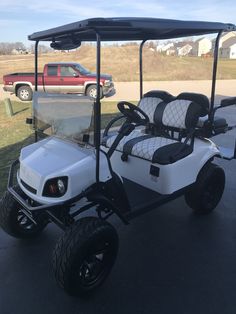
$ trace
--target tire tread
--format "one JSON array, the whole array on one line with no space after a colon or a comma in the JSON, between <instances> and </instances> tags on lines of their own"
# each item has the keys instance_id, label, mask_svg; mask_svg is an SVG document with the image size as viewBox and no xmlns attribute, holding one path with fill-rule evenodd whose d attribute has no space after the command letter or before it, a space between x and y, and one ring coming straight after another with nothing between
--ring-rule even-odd
<instances>
[{"instance_id":1,"label":"tire tread","mask_svg":"<svg viewBox=\"0 0 236 314\"><path fill-rule=\"evenodd\" d=\"M71 289L70 284L68 278L68 272L71 267L71 262L75 256L78 249L85 243L90 240L90 238L95 236L99 233L104 229L109 229L114 233L114 227L107 222L102 220L95 217L87 217L79 219L76 223L66 230L62 237L58 241L53 252L53 269L55 277L60 286L68 292L73 295L77 293ZM117 239L118 242L118 236Z\"/></svg>"},{"instance_id":2,"label":"tire tread","mask_svg":"<svg viewBox=\"0 0 236 314\"><path fill-rule=\"evenodd\" d=\"M197 179L195 183L185 194L185 200L189 207L190 207L196 212L194 213L203 214L207 214L214 210L220 200L224 190L225 182L225 175L223 169L217 165L213 163L208 162L204 166L199 173ZM204 207L204 205L202 201L202 194L206 186L207 182L211 177L216 171L220 177L219 185L221 192L219 196L219 199L215 207L208 210Z\"/></svg>"}]
</instances>

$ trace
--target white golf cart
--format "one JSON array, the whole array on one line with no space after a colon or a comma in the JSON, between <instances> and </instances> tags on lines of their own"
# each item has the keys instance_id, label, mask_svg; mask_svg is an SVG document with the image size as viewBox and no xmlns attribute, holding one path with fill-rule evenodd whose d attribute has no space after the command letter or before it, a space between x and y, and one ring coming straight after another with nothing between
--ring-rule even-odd
<instances>
[{"instance_id":1,"label":"white golf cart","mask_svg":"<svg viewBox=\"0 0 236 314\"><path fill-rule=\"evenodd\" d=\"M225 182L224 170L212 163L215 157L230 159L236 158L235 148L226 150L215 145L209 138L232 129L224 119L214 117L217 109L236 104L236 97L224 99L218 107L214 103L219 39L222 33L236 29L232 24L141 18L101 18L86 20L32 34L29 39L35 41L35 90L33 100L33 119L28 121L33 123L35 130L35 143L22 149L19 159L12 164L9 176L8 189L1 201L0 208L0 225L7 233L17 238L29 238L38 235L50 221L65 230L54 251L53 264L56 280L71 295L81 295L94 290L105 280L115 261L118 249L118 238L116 230L107 220L113 214L117 215L123 223L128 224L131 219L178 197L183 194L187 203L197 214L208 214L217 206L223 194ZM153 90L143 95L142 62L142 50L146 40L157 40L206 34L217 33L214 52L214 57L211 102L205 95L187 92L174 96L165 91ZM78 47L82 41L97 41L97 97L95 103L91 98L75 95L57 95L37 92L38 72L38 41L51 41L51 46L60 49L72 49ZM140 100L137 106L125 101L117 103L121 114L109 122L103 133L101 129L100 76L100 59L101 41L124 41L141 40L140 51ZM122 119L124 120L118 130L114 129L114 123ZM38 140L43 133L44 139ZM84 217L85 212L91 216Z\"/></svg>"}]
</instances>

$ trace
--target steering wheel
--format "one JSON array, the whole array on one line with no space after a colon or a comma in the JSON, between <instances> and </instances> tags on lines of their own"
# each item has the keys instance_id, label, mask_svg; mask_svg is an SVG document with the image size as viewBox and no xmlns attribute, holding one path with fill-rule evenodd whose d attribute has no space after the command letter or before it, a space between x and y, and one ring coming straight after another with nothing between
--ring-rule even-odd
<instances>
[{"instance_id":1,"label":"steering wheel","mask_svg":"<svg viewBox=\"0 0 236 314\"><path fill-rule=\"evenodd\" d=\"M145 124L149 123L149 118L145 112L137 106L133 104L126 101L122 101L118 103L117 106L120 112L127 118L129 122L132 122L136 124L137 125L147 125Z\"/></svg>"}]
</instances>

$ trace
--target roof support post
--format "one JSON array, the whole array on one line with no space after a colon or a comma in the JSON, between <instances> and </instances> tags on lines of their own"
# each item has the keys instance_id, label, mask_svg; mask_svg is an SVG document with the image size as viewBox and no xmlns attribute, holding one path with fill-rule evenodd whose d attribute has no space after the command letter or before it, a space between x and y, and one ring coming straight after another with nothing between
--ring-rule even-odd
<instances>
[{"instance_id":1,"label":"roof support post","mask_svg":"<svg viewBox=\"0 0 236 314\"><path fill-rule=\"evenodd\" d=\"M39 90L38 89L38 45L39 41L36 41L35 44L35 71L34 75L35 79L35 91Z\"/></svg>"},{"instance_id":2,"label":"roof support post","mask_svg":"<svg viewBox=\"0 0 236 314\"><path fill-rule=\"evenodd\" d=\"M34 49L35 57L34 55L35 62L34 67L35 65L34 76L34 81L35 81L34 83L35 89L33 90L37 91L38 89L38 47L39 41L38 39L35 43L35 51ZM39 141L38 140L38 134L36 130L35 130L34 134L35 138L35 142Z\"/></svg>"},{"instance_id":3,"label":"roof support post","mask_svg":"<svg viewBox=\"0 0 236 314\"><path fill-rule=\"evenodd\" d=\"M97 78L96 76L97 82L97 92L95 104L94 109L94 130L95 132L94 137L95 141L96 157L96 181L98 184L99 180L100 159L100 151L101 131L101 112L100 91L100 81L101 61L101 41L100 36L98 32L96 32L96 39L97 43L96 52L96 70Z\"/></svg>"},{"instance_id":4,"label":"roof support post","mask_svg":"<svg viewBox=\"0 0 236 314\"><path fill-rule=\"evenodd\" d=\"M142 99L143 93L143 47L146 41L146 39L142 41L140 45L139 52L139 67L140 83L140 100Z\"/></svg>"},{"instance_id":5,"label":"roof support post","mask_svg":"<svg viewBox=\"0 0 236 314\"><path fill-rule=\"evenodd\" d=\"M214 50L214 56L213 67L212 80L211 97L210 102L210 106L209 119L212 125L214 117L213 116L214 108L215 94L216 80L217 72L218 58L219 42L222 32L223 31L220 31L217 36L216 38Z\"/></svg>"}]
</instances>

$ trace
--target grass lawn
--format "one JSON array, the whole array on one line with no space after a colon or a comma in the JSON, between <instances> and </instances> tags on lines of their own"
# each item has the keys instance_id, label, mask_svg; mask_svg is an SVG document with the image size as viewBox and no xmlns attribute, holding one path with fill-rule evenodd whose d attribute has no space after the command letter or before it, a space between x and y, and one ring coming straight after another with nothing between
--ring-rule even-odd
<instances>
[{"instance_id":1,"label":"grass lawn","mask_svg":"<svg viewBox=\"0 0 236 314\"><path fill-rule=\"evenodd\" d=\"M17 159L21 147L32 141L33 137L32 130L30 130L29 126L25 124L25 118L31 115L31 108L30 110L31 103L16 102L12 102L14 115L11 118L6 115L5 105L2 100L0 103L0 173L1 177L0 184L0 197L6 188L6 184L8 175L9 167L13 160Z\"/></svg>"},{"instance_id":2,"label":"grass lawn","mask_svg":"<svg viewBox=\"0 0 236 314\"><path fill-rule=\"evenodd\" d=\"M144 78L146 81L181 80L211 79L212 71L213 58L189 57L191 56L182 57L162 55L149 49L145 46L143 52L143 66ZM139 46L134 45L118 46L102 46L101 57L101 72L111 74L115 82L139 81ZM71 51L67 53L55 52L44 54L39 54L38 63L39 61L39 72L42 72L45 64L49 62L78 62L93 72L96 71L96 47L91 45L83 45L75 51ZM2 76L6 74L17 72L34 72L34 54L28 55L16 55L0 56L0 83L3 82ZM219 58L218 79L236 79L236 59L229 59Z\"/></svg>"},{"instance_id":3,"label":"grass lawn","mask_svg":"<svg viewBox=\"0 0 236 314\"><path fill-rule=\"evenodd\" d=\"M0 198L6 189L7 180L8 176L9 168L12 162L13 161L18 158L20 151L22 147L31 143L34 141L34 134L32 130L29 125L26 125L25 121L26 117L31 116L31 102L24 102L12 101L14 115L11 118L6 115L5 105L3 101L0 101L0 174L1 178L0 183ZM104 127L113 117L117 115L118 111L117 106L117 102L111 101L102 101L102 127Z\"/></svg>"}]
</instances>

